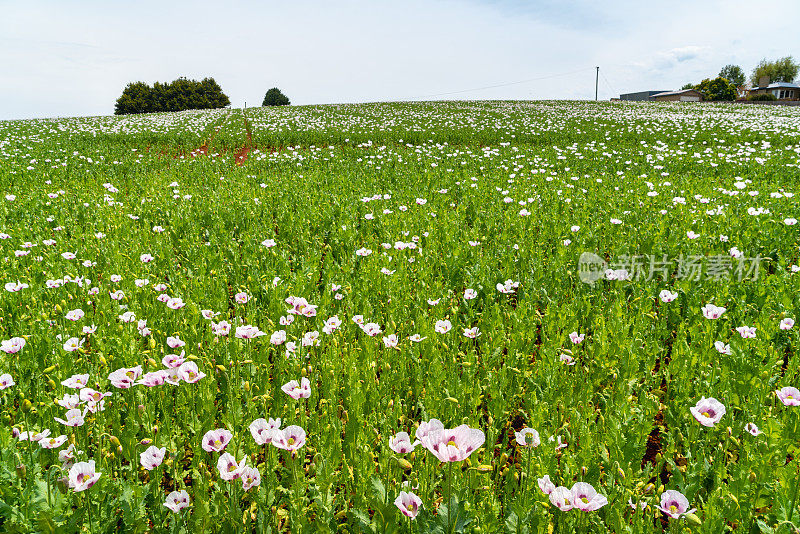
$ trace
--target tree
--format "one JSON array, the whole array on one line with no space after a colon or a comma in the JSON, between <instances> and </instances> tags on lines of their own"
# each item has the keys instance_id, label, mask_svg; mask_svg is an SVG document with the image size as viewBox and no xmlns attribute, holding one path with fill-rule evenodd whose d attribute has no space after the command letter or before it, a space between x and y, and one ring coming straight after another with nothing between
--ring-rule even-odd
<instances>
[{"instance_id":1,"label":"tree","mask_svg":"<svg viewBox=\"0 0 800 534\"><path fill-rule=\"evenodd\" d=\"M743 70L737 65L729 64L722 68L718 76L727 79L731 83L737 87L745 85L745 74Z\"/></svg>"},{"instance_id":2,"label":"tree","mask_svg":"<svg viewBox=\"0 0 800 534\"><path fill-rule=\"evenodd\" d=\"M681 87L681 90L694 89L695 85L690 82L685 84Z\"/></svg>"},{"instance_id":3,"label":"tree","mask_svg":"<svg viewBox=\"0 0 800 534\"><path fill-rule=\"evenodd\" d=\"M800 64L796 63L791 55L774 61L769 61L762 59L752 72L750 80L751 84L755 87L759 87L759 79L765 76L769 78L769 83L783 82L790 83L794 81L800 70Z\"/></svg>"},{"instance_id":4,"label":"tree","mask_svg":"<svg viewBox=\"0 0 800 534\"><path fill-rule=\"evenodd\" d=\"M123 91L122 95L117 99L115 107L115 114L119 115L126 114L148 113L152 111L153 107L153 97L151 88L145 82L134 82L127 85Z\"/></svg>"},{"instance_id":5,"label":"tree","mask_svg":"<svg viewBox=\"0 0 800 534\"><path fill-rule=\"evenodd\" d=\"M180 111L188 109L210 109L224 107L230 105L230 101L213 78L205 78L200 82L182 77L168 83L155 82L152 87L143 82L139 82L128 84L120 97L116 100L115 114L145 113L169 111Z\"/></svg>"},{"instance_id":6,"label":"tree","mask_svg":"<svg viewBox=\"0 0 800 534\"><path fill-rule=\"evenodd\" d=\"M707 101L732 101L736 99L736 87L723 77L718 77L713 80L709 79L705 79L694 88L703 94L703 99Z\"/></svg>"},{"instance_id":7,"label":"tree","mask_svg":"<svg viewBox=\"0 0 800 534\"><path fill-rule=\"evenodd\" d=\"M290 100L277 88L275 87L268 90L266 94L262 103L262 106L275 106L290 105Z\"/></svg>"}]
</instances>

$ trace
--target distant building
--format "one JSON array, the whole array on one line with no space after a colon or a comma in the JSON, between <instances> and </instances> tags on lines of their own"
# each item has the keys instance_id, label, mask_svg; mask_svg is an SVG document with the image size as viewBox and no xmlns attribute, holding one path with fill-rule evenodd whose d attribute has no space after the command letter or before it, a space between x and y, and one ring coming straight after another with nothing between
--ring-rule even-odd
<instances>
[{"instance_id":1,"label":"distant building","mask_svg":"<svg viewBox=\"0 0 800 534\"><path fill-rule=\"evenodd\" d=\"M646 101L650 100L653 95L665 92L666 91L658 91L655 90L651 91L644 91L633 93L621 94L619 100L626 101Z\"/></svg>"},{"instance_id":2,"label":"distant building","mask_svg":"<svg viewBox=\"0 0 800 534\"><path fill-rule=\"evenodd\" d=\"M756 87L749 90L749 95L764 94L773 94L777 100L800 100L800 85L792 83L780 82L770 84L768 77L764 76L759 79L759 87Z\"/></svg>"},{"instance_id":3,"label":"distant building","mask_svg":"<svg viewBox=\"0 0 800 534\"><path fill-rule=\"evenodd\" d=\"M651 99L657 101L669 101L692 102L698 102L702 101L703 94L697 90L691 89L687 89L685 90L664 92L657 94L651 96Z\"/></svg>"}]
</instances>

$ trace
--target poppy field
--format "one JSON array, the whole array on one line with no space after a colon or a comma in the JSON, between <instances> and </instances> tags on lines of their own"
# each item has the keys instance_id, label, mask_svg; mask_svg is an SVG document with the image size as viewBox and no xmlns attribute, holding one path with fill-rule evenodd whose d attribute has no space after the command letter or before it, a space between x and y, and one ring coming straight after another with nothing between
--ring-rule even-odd
<instances>
[{"instance_id":1,"label":"poppy field","mask_svg":"<svg viewBox=\"0 0 800 534\"><path fill-rule=\"evenodd\" d=\"M441 533L800 533L800 368L797 319L800 314L800 203L800 108L716 104L555 102L433 102L213 110L145 115L0 122L0 532Z\"/></svg>"}]
</instances>

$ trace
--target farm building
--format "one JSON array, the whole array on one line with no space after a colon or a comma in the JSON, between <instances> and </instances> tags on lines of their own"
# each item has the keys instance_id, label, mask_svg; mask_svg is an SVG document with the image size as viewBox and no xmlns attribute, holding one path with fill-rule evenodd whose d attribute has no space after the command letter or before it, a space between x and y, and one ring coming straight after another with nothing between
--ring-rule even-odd
<instances>
[{"instance_id":1,"label":"farm building","mask_svg":"<svg viewBox=\"0 0 800 534\"><path fill-rule=\"evenodd\" d=\"M753 88L749 90L749 95L764 94L773 94L777 100L800 100L800 85L792 83L779 82L768 84L768 79L762 78L759 82L759 87Z\"/></svg>"},{"instance_id":2,"label":"farm building","mask_svg":"<svg viewBox=\"0 0 800 534\"><path fill-rule=\"evenodd\" d=\"M621 94L619 100L626 101L646 101L651 100L651 97L656 94L663 93L663 91L650 90L652 91L644 91L633 93Z\"/></svg>"},{"instance_id":3,"label":"farm building","mask_svg":"<svg viewBox=\"0 0 800 534\"><path fill-rule=\"evenodd\" d=\"M693 102L697 102L702 101L703 95L701 92L693 89L688 89L684 90L663 92L652 96L651 99L657 101L670 101Z\"/></svg>"}]
</instances>

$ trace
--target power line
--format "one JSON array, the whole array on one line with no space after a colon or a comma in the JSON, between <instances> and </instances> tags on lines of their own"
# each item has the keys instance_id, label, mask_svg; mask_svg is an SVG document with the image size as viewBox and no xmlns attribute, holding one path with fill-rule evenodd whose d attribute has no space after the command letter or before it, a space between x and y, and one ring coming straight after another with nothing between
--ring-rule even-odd
<instances>
[{"instance_id":1,"label":"power line","mask_svg":"<svg viewBox=\"0 0 800 534\"><path fill-rule=\"evenodd\" d=\"M416 97L412 97L408 100L412 100L435 97L451 95L490 89L517 85L547 79L571 75L589 70L591 68L583 68L574 71L538 77L512 82L498 84L475 88L432 94L424 95ZM592 70L595 67L591 67Z\"/></svg>"}]
</instances>

